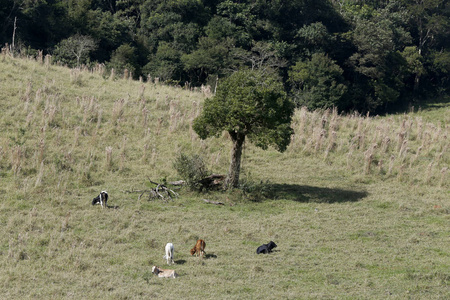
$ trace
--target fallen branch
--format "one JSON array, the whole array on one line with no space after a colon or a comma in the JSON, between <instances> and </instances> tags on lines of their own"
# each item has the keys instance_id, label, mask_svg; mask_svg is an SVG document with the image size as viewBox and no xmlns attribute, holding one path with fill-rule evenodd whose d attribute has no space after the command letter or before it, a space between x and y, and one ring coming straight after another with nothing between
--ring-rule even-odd
<instances>
[{"instance_id":1,"label":"fallen branch","mask_svg":"<svg viewBox=\"0 0 450 300\"><path fill-rule=\"evenodd\" d=\"M225 175L217 174L212 174L198 181L198 185L199 183L201 186L201 190L205 189L208 190L213 188L217 188L222 186L223 180L224 180L226 176Z\"/></svg>"},{"instance_id":2,"label":"fallen branch","mask_svg":"<svg viewBox=\"0 0 450 300\"><path fill-rule=\"evenodd\" d=\"M185 185L185 181L183 180L180 180L176 181L168 182L168 184L176 186L180 186Z\"/></svg>"},{"instance_id":3,"label":"fallen branch","mask_svg":"<svg viewBox=\"0 0 450 300\"><path fill-rule=\"evenodd\" d=\"M148 178L150 182L151 183L156 185L156 187L148 190L138 190L126 191L124 192L133 193L141 193L138 197L138 201L141 201L140 200L144 194L148 194L149 201L150 200L154 198L160 198L167 203L168 199L169 199L173 201L173 197L177 198L180 195L174 191L163 184L162 184L155 182Z\"/></svg>"}]
</instances>

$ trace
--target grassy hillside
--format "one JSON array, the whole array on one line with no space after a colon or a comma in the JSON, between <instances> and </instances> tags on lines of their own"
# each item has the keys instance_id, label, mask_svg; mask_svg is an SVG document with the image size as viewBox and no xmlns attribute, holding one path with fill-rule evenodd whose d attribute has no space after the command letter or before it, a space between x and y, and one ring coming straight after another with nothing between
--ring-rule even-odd
<instances>
[{"instance_id":1,"label":"grassy hillside","mask_svg":"<svg viewBox=\"0 0 450 300\"><path fill-rule=\"evenodd\" d=\"M231 145L227 135L201 142L191 128L192 120L199 114L205 95L200 92L168 87L160 84L103 78L101 68L92 72L68 69L43 63L0 55L0 224L3 233L0 237L0 299L34 298L116 299L183 298L229 299L384 298L442 299L450 297L450 171L450 106L408 114L383 117L343 116L332 111L314 112L298 109L293 124L295 133L287 152L263 151L247 143L244 152L242 175L244 191L197 194L181 189L179 198L169 202L141 197L136 191L150 188L149 178L156 181L179 179L171 164L180 152L201 154L211 171L218 173L226 173ZM175 244L175 269L181 276L174 280L163 280L150 273L154 264L165 268L164 247L168 241ZM111 209L90 206L90 201L102 190L109 191ZM202 260L188 254L198 237L205 239L207 257ZM279 245L271 255L255 255L256 247L271 240ZM225 202L224 206L206 204L202 199Z\"/></svg>"}]
</instances>

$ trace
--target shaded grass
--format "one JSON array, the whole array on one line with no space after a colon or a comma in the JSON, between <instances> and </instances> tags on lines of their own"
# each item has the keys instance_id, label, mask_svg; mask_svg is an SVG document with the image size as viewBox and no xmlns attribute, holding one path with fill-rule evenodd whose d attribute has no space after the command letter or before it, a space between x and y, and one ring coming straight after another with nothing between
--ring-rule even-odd
<instances>
[{"instance_id":1,"label":"shaded grass","mask_svg":"<svg viewBox=\"0 0 450 300\"><path fill-rule=\"evenodd\" d=\"M291 200L301 202L328 203L333 203L352 202L359 201L368 196L367 192L362 191L346 190L334 188L327 188L308 186L285 184L268 184L267 187L268 190L267 197L273 199Z\"/></svg>"}]
</instances>

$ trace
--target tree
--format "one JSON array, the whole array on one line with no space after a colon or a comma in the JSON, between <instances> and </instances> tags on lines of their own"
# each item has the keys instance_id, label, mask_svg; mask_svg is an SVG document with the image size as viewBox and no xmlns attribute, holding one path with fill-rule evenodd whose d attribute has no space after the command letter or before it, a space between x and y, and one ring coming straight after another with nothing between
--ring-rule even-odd
<instances>
[{"instance_id":1,"label":"tree","mask_svg":"<svg viewBox=\"0 0 450 300\"><path fill-rule=\"evenodd\" d=\"M180 58L182 54L179 50L172 46L173 44L166 42L160 42L158 47L157 52L149 57L149 63L143 68L144 74L148 74L154 77L158 77L162 81L167 81L173 79L180 79L182 70L182 63L180 62Z\"/></svg>"},{"instance_id":2,"label":"tree","mask_svg":"<svg viewBox=\"0 0 450 300\"><path fill-rule=\"evenodd\" d=\"M418 50L421 55L428 50L427 48L438 44L442 41L448 40L448 34L450 25L448 21L449 14L448 1L444 0L402 0L402 2L405 6L410 16L413 37L417 46Z\"/></svg>"},{"instance_id":3,"label":"tree","mask_svg":"<svg viewBox=\"0 0 450 300\"><path fill-rule=\"evenodd\" d=\"M258 70L265 73L271 72L279 69L287 65L287 61L280 57L278 52L273 43L261 42L254 42L251 51L246 51L242 49L238 49L240 50L235 52L234 56L244 64L253 70Z\"/></svg>"},{"instance_id":4,"label":"tree","mask_svg":"<svg viewBox=\"0 0 450 300\"><path fill-rule=\"evenodd\" d=\"M350 83L348 90L348 102L351 103L350 109L355 109L363 112L368 111L375 113L386 111L388 106L397 107L403 105L401 95L405 92L404 73L406 62L400 53L411 41L411 34L405 29L408 18L406 11L395 2L390 3L383 9L373 11L369 14L359 14L353 15L352 22L353 29L349 35L355 48L353 53L344 65L350 66L352 70L347 70L347 74L351 74L349 79Z\"/></svg>"},{"instance_id":5,"label":"tree","mask_svg":"<svg viewBox=\"0 0 450 300\"><path fill-rule=\"evenodd\" d=\"M97 44L92 37L77 34L73 36L61 41L56 47L55 52L56 59L68 64L70 66L75 66L79 67L81 63L83 63L87 61L89 53L97 48Z\"/></svg>"},{"instance_id":6,"label":"tree","mask_svg":"<svg viewBox=\"0 0 450 300\"><path fill-rule=\"evenodd\" d=\"M439 67L444 62L449 58L448 51L450 47L450 6L448 0L402 0L401 2L406 8L410 17L410 31L419 56L423 62L424 72L415 73L414 84L414 90L416 96L417 93L428 98L434 98L436 94L448 89L448 69ZM445 63L448 67L449 62ZM438 65L434 64L439 61Z\"/></svg>"},{"instance_id":7,"label":"tree","mask_svg":"<svg viewBox=\"0 0 450 300\"><path fill-rule=\"evenodd\" d=\"M206 37L199 38L198 49L189 54L182 55L181 59L184 65L184 69L189 73L191 82L198 84L204 82L210 75L222 76L225 72L224 68L232 66L231 59L232 61L231 53L234 47L232 39L226 39L219 41Z\"/></svg>"},{"instance_id":8,"label":"tree","mask_svg":"<svg viewBox=\"0 0 450 300\"><path fill-rule=\"evenodd\" d=\"M195 119L193 128L202 139L218 135L223 131L228 131L233 144L229 171L225 183L225 188L237 187L239 183L240 165L243 145L246 137L257 146L266 149L271 145L281 152L285 151L289 144L293 130L290 125L295 105L288 99L281 82L274 74L265 74L257 70L241 70L232 74L218 87L217 94L212 98L206 99L201 115Z\"/></svg>"},{"instance_id":9,"label":"tree","mask_svg":"<svg viewBox=\"0 0 450 300\"><path fill-rule=\"evenodd\" d=\"M289 80L293 86L293 90L295 101L299 105L306 105L309 109L326 108L330 108L335 106L342 109L343 105L340 101L347 88L344 83L343 70L331 59L326 54L320 53L314 53L310 60L300 61L289 70Z\"/></svg>"},{"instance_id":10,"label":"tree","mask_svg":"<svg viewBox=\"0 0 450 300\"><path fill-rule=\"evenodd\" d=\"M110 62L107 64L108 68L113 68L118 74L123 73L126 68L131 74L135 74L137 63L136 49L129 44L125 44L118 47L112 54Z\"/></svg>"},{"instance_id":11,"label":"tree","mask_svg":"<svg viewBox=\"0 0 450 300\"><path fill-rule=\"evenodd\" d=\"M316 52L332 52L326 50L331 49L335 46L335 38L330 34L325 26L321 22L317 22L308 25L304 25L302 28L297 31L296 38L298 38L300 43L303 47L305 54L310 55Z\"/></svg>"},{"instance_id":12,"label":"tree","mask_svg":"<svg viewBox=\"0 0 450 300\"><path fill-rule=\"evenodd\" d=\"M419 86L419 80L421 76L425 74L425 69L423 63L423 58L416 46L408 46L400 53L406 62L406 72L410 74L414 77L413 82L413 87L412 89L413 93L417 91Z\"/></svg>"}]
</instances>

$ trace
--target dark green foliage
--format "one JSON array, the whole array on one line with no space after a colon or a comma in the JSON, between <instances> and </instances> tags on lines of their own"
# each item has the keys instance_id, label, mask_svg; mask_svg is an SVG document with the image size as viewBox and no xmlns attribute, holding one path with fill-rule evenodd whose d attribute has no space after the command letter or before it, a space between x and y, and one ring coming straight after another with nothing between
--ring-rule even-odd
<instances>
[{"instance_id":1,"label":"dark green foliage","mask_svg":"<svg viewBox=\"0 0 450 300\"><path fill-rule=\"evenodd\" d=\"M122 45L113 52L111 59L107 66L111 69L115 70L116 74L123 74L125 69L134 74L138 66L137 63L136 49L129 44Z\"/></svg>"},{"instance_id":2,"label":"dark green foliage","mask_svg":"<svg viewBox=\"0 0 450 300\"><path fill-rule=\"evenodd\" d=\"M199 36L201 28L206 24L209 18L207 13L200 1L193 0L171 1L151 0L153 1L145 1L141 6L141 21L139 33L140 37L143 42L152 52L157 49L159 42L163 41L171 44L171 47L184 52L188 52L193 50Z\"/></svg>"},{"instance_id":3,"label":"dark green foliage","mask_svg":"<svg viewBox=\"0 0 450 300\"><path fill-rule=\"evenodd\" d=\"M430 71L438 81L436 83L436 91L440 97L441 96L448 95L450 92L450 75L449 77L450 69L450 50L446 51L435 51L431 53L432 64L432 68Z\"/></svg>"},{"instance_id":4,"label":"dark green foliage","mask_svg":"<svg viewBox=\"0 0 450 300\"><path fill-rule=\"evenodd\" d=\"M321 22L318 22L307 25L305 25L300 29L299 29L295 37L298 38L300 43L303 45L305 54L310 55L315 52L324 51L330 49L331 45L334 41L335 37L330 34L325 26Z\"/></svg>"},{"instance_id":5,"label":"dark green foliage","mask_svg":"<svg viewBox=\"0 0 450 300\"><path fill-rule=\"evenodd\" d=\"M233 74L220 84L216 96L205 101L204 108L201 116L194 120L194 129L203 139L221 134L224 131L246 135L253 142L258 146L266 150L269 145L275 146L280 151L284 151L289 144L292 131L290 124L293 113L293 103L288 99L281 83L275 76L270 76L258 71L243 70Z\"/></svg>"},{"instance_id":6,"label":"dark green foliage","mask_svg":"<svg viewBox=\"0 0 450 300\"><path fill-rule=\"evenodd\" d=\"M7 2L14 2L8 17L11 25L15 17L17 17L17 34L16 39L26 45L30 45L34 49L47 50L63 39L71 35L72 31L70 17L68 12L61 1L23 1L16 0ZM5 32L9 38L12 33L12 27L10 27L11 31Z\"/></svg>"},{"instance_id":7,"label":"dark green foliage","mask_svg":"<svg viewBox=\"0 0 450 300\"><path fill-rule=\"evenodd\" d=\"M149 62L143 69L145 73L150 75L153 77L157 77L161 79L159 80L166 81L175 78L179 78L182 71L182 65L180 59L182 52L176 49L166 42L160 42L157 52L149 57Z\"/></svg>"},{"instance_id":8,"label":"dark green foliage","mask_svg":"<svg viewBox=\"0 0 450 300\"><path fill-rule=\"evenodd\" d=\"M199 181L209 175L205 164L202 158L198 155L189 155L181 153L176 159L173 165L179 176L185 181L187 186L192 190L198 191L202 189L203 185Z\"/></svg>"},{"instance_id":9,"label":"dark green foliage","mask_svg":"<svg viewBox=\"0 0 450 300\"><path fill-rule=\"evenodd\" d=\"M17 16L18 10L17 6L15 5L14 1L6 0L0 0L0 45L7 43L11 43L12 36L15 16Z\"/></svg>"},{"instance_id":10,"label":"dark green foliage","mask_svg":"<svg viewBox=\"0 0 450 300\"><path fill-rule=\"evenodd\" d=\"M14 36L14 52L29 56L39 50L55 55L54 60L73 66L100 62L115 68L120 73L125 68L132 70L134 78L152 76L167 82L188 82L192 86L215 83L217 77L221 80L243 67L263 69L276 69L285 87L291 87L289 95L295 95L297 102L312 107L338 106L341 111L356 110L363 112L383 113L401 107L406 107L437 96L444 97L449 93L448 73L450 40L450 10L447 0L356 1L302 0L285 1L179 0L123 0L105 1L99 0L65 1L60 0L42 1L0 0L0 45L11 44ZM293 82L288 74L297 68L311 71L317 64L316 53L325 53L332 63L329 70L322 70L316 79L312 73L307 83ZM90 37L96 41L96 49L74 58L66 44L76 35ZM343 94L341 83L348 88ZM322 80L329 75L332 80ZM339 88L332 85L335 80Z\"/></svg>"},{"instance_id":11,"label":"dark green foliage","mask_svg":"<svg viewBox=\"0 0 450 300\"><path fill-rule=\"evenodd\" d=\"M408 16L406 11L395 3L389 3L385 8L376 10L363 7L351 13L351 21L354 28L348 35L356 49L348 58L346 64L351 67L348 78L350 82L349 91L349 108L365 112L380 112L401 102L400 96L405 86L405 78L406 60L398 53L406 47L411 41L411 35L406 29Z\"/></svg>"},{"instance_id":12,"label":"dark green foliage","mask_svg":"<svg viewBox=\"0 0 450 300\"><path fill-rule=\"evenodd\" d=\"M225 39L221 41L217 41L207 37L202 37L199 41L198 49L189 54L186 54L182 56L181 60L184 66L185 71L189 73L190 82L200 84L205 81L207 77L214 74L217 76L223 76L227 67L228 69L232 64L232 58L233 42L229 39Z\"/></svg>"},{"instance_id":13,"label":"dark green foliage","mask_svg":"<svg viewBox=\"0 0 450 300\"><path fill-rule=\"evenodd\" d=\"M293 98L298 106L306 106L310 109L340 107L342 107L341 99L347 88L344 83L343 70L332 60L326 54L320 53L314 53L310 59L298 62L289 70L289 80L293 87Z\"/></svg>"}]
</instances>

